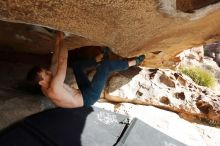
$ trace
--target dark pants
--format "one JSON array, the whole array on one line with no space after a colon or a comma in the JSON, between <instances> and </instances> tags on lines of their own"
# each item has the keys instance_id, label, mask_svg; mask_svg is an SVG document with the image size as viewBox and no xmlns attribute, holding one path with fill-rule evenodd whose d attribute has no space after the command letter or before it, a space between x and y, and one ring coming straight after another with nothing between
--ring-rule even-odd
<instances>
[{"instance_id":1,"label":"dark pants","mask_svg":"<svg viewBox=\"0 0 220 146\"><path fill-rule=\"evenodd\" d=\"M119 60L112 61L110 60L105 60L103 61L99 64L98 65L94 58L93 60L89 60L74 62L72 65L75 76L78 86L81 91L83 97L84 105L85 106L90 106L96 102L100 97L100 95L104 87L108 77L110 73L114 72L115 71L120 71L128 69L128 63L127 61ZM96 65L97 69L96 67L96 73L93 78L91 82L89 80L87 76L84 71L88 68L95 67Z\"/></svg>"}]
</instances>

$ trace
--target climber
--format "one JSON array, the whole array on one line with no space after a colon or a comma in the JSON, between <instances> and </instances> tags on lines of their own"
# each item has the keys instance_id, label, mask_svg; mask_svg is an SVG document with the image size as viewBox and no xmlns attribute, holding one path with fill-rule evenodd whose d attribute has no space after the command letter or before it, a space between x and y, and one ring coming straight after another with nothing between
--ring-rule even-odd
<instances>
[{"instance_id":1,"label":"climber","mask_svg":"<svg viewBox=\"0 0 220 146\"><path fill-rule=\"evenodd\" d=\"M101 55L97 55L95 59L75 62L72 65L73 70L79 89L72 88L66 84L64 82L66 74L67 67L68 51L66 47L63 47L63 43L64 35L62 32L59 32L56 37L55 47L50 70L38 67L33 67L27 75L27 79L33 83L39 85L43 94L49 98L56 106L66 108L73 108L85 106L90 106L96 102L100 97L101 92L103 89L107 80L109 74L114 71L119 71L128 69L128 67L138 65L145 59L144 55L139 56L134 59L130 61L118 60L113 61L105 58L109 55L109 48L104 48ZM96 67L96 73L93 78L91 83L84 72L85 69L90 67Z\"/></svg>"}]
</instances>

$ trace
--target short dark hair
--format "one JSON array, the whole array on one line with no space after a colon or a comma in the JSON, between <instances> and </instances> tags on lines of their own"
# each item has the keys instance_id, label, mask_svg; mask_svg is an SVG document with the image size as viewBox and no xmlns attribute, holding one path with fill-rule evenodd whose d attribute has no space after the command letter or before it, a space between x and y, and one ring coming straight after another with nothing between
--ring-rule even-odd
<instances>
[{"instance_id":1,"label":"short dark hair","mask_svg":"<svg viewBox=\"0 0 220 146\"><path fill-rule=\"evenodd\" d=\"M42 79L38 74L39 73L42 71L42 68L38 66L35 66L31 68L27 74L26 78L28 82L29 82L32 87L31 92L39 94L42 94L40 84L39 86L39 81L43 80Z\"/></svg>"},{"instance_id":2,"label":"short dark hair","mask_svg":"<svg viewBox=\"0 0 220 146\"><path fill-rule=\"evenodd\" d=\"M28 73L26 79L27 77L27 80L36 84L36 83L39 84L37 83L43 79L37 74L40 73L42 70L42 68L38 66L33 66L35 67L32 67Z\"/></svg>"}]
</instances>

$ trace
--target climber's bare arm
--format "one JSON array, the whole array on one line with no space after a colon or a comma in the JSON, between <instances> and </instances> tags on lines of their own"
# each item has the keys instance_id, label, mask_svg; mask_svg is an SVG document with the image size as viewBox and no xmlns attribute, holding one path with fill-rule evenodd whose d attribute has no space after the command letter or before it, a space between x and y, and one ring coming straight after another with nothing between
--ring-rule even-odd
<instances>
[{"instance_id":1,"label":"climber's bare arm","mask_svg":"<svg viewBox=\"0 0 220 146\"><path fill-rule=\"evenodd\" d=\"M54 104L60 107L67 108L72 108L79 107L83 106L83 100L73 96L71 90L71 88L67 86L64 82L66 76L67 64L68 55L68 51L66 47L62 47L62 43L60 43L60 47L61 47L58 55L58 59L57 64L58 62L57 71L53 77L52 82L51 80L50 88L48 94L49 98L51 99ZM63 38L64 37L61 37L61 42Z\"/></svg>"},{"instance_id":2,"label":"climber's bare arm","mask_svg":"<svg viewBox=\"0 0 220 146\"><path fill-rule=\"evenodd\" d=\"M62 42L63 43L62 41L64 40L60 40L63 38L62 34L63 36L62 32L57 32L56 37L54 48L53 56L52 56L50 69L53 75L55 75L55 74L57 71L58 65L58 61L59 53Z\"/></svg>"}]
</instances>

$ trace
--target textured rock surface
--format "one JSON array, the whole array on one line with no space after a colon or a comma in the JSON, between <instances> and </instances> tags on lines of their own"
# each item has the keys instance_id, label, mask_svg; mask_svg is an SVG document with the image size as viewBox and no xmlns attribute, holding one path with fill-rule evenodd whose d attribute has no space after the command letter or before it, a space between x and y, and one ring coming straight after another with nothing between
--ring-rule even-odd
<instances>
[{"instance_id":1,"label":"textured rock surface","mask_svg":"<svg viewBox=\"0 0 220 146\"><path fill-rule=\"evenodd\" d=\"M154 77L150 79L150 75L153 73L147 68L143 68L138 74L133 76L132 78L126 75L116 75L111 78L108 85L106 90L110 94L106 94L105 98L111 101L120 102L128 102L138 104L149 105L153 105L160 108L169 110L177 113L184 118L191 121L195 122L199 122L210 125L216 125L220 126L220 97L214 93L211 89L204 87L196 85L190 78L177 72L169 70L159 69L154 73ZM186 85L182 85L177 79L181 77L185 84ZM161 77L165 78L167 80L161 80ZM125 74L129 74L129 70L128 72Z\"/></svg>"},{"instance_id":2,"label":"textured rock surface","mask_svg":"<svg viewBox=\"0 0 220 146\"><path fill-rule=\"evenodd\" d=\"M220 27L220 14L219 3L212 6L208 6L195 11L195 13L185 13L177 11L175 1L161 1L153 0L149 1L145 0L138 1L134 0L128 1L124 0L118 1L112 1L98 0L88 1L84 0L78 1L66 0L61 2L59 1L46 1L42 0L38 1L26 0L27 1L19 0L13 1L5 0L0 2L0 19L7 21L29 23L38 25L42 25L64 31L68 31L84 40L84 43L90 42L89 45L97 45L97 41L100 44L111 47L115 53L125 57L130 57L142 53L147 53L147 60L144 65L155 67L172 67L179 59L175 57L178 53L187 48L201 44L207 41L213 41L219 39ZM184 7L181 4L177 7Z\"/></svg>"},{"instance_id":3,"label":"textured rock surface","mask_svg":"<svg viewBox=\"0 0 220 146\"><path fill-rule=\"evenodd\" d=\"M0 51L9 52L23 52L37 54L48 54L52 52L53 52L55 37L55 31L50 29L38 26L23 24L14 23L10 23L2 21L0 21ZM92 41L89 41L89 40L79 36L73 35L71 37L67 37L65 40L65 46L72 48L77 48L85 46L91 46L93 45L100 46L100 44L96 42Z\"/></svg>"}]
</instances>

